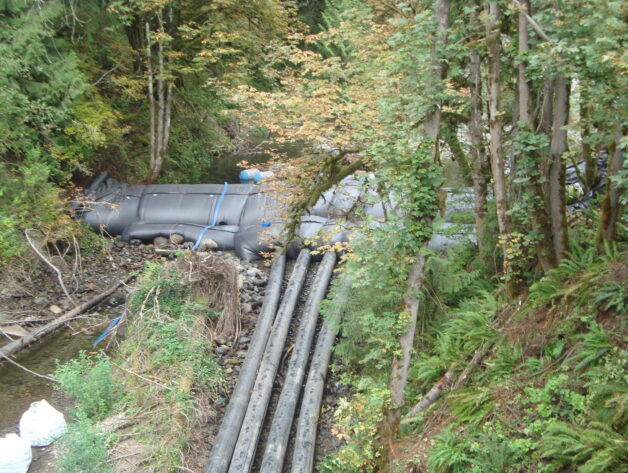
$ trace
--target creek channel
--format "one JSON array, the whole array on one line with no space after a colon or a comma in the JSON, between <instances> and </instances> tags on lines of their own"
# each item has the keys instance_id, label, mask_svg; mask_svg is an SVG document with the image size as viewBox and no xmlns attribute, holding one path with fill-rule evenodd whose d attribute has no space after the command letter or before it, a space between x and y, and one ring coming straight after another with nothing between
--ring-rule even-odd
<instances>
[{"instance_id":1,"label":"creek channel","mask_svg":"<svg viewBox=\"0 0 628 473\"><path fill-rule=\"evenodd\" d=\"M60 406L52 400L57 398L53 383L28 373L16 366L5 362L0 371L0 435L10 432L14 432L21 416L28 408L31 402L45 399L63 410L64 406ZM67 329L42 340L20 353L16 361L34 372L47 375L55 370L57 362L64 363L76 356L79 351L90 349L94 336L83 334L72 335L71 331Z\"/></svg>"}]
</instances>

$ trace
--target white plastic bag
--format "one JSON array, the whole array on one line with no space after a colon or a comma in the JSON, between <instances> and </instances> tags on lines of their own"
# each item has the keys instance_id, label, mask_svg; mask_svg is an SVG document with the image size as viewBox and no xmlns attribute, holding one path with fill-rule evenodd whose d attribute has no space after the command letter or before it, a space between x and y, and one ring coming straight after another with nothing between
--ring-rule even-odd
<instances>
[{"instance_id":1,"label":"white plastic bag","mask_svg":"<svg viewBox=\"0 0 628 473\"><path fill-rule=\"evenodd\" d=\"M0 473L27 473L32 459L32 454L30 442L27 439L21 438L16 434L13 433L8 435L4 438L0 438Z\"/></svg>"},{"instance_id":2,"label":"white plastic bag","mask_svg":"<svg viewBox=\"0 0 628 473\"><path fill-rule=\"evenodd\" d=\"M61 436L66 432L67 426L63 414L55 409L48 403L44 400L32 403L28 410L22 416L19 423L20 435L31 442L31 445L39 447L48 445Z\"/></svg>"}]
</instances>

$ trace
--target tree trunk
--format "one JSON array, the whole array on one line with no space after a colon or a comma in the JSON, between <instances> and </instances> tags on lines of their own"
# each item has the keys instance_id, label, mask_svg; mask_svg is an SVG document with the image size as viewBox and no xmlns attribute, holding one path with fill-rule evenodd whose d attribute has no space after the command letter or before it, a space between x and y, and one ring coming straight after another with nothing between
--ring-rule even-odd
<instances>
[{"instance_id":1,"label":"tree trunk","mask_svg":"<svg viewBox=\"0 0 628 473\"><path fill-rule=\"evenodd\" d=\"M489 145L493 182L494 199L496 204L497 217L503 254L503 269L507 292L512 297L515 292L514 279L510 262L510 221L508 215L508 206L504 165L502 150L502 124L499 110L500 96L500 26L498 1L490 0L487 5L488 12L486 28L486 40L489 61L488 70L489 102L489 132L490 138Z\"/></svg>"},{"instance_id":2,"label":"tree trunk","mask_svg":"<svg viewBox=\"0 0 628 473\"><path fill-rule=\"evenodd\" d=\"M470 97L471 115L469 125L469 129L471 141L471 169L474 193L474 209L478 247L481 253L483 249L484 220L487 200L487 187L486 176L488 173L483 134L481 72L480 56L477 49L473 49L470 53L470 78L471 84Z\"/></svg>"},{"instance_id":3,"label":"tree trunk","mask_svg":"<svg viewBox=\"0 0 628 473\"><path fill-rule=\"evenodd\" d=\"M618 187L617 183L613 181L613 177L618 176L623 169L624 161L624 153L621 146L621 142L624 136L624 130L621 124L616 125L616 134L614 142L611 148L610 161L608 166L607 189L601 211L600 226L598 232L598 249L600 252L604 251L604 245L613 243L616 237L616 232L617 222L621 213L621 204L620 199L622 190Z\"/></svg>"},{"instance_id":4,"label":"tree trunk","mask_svg":"<svg viewBox=\"0 0 628 473\"><path fill-rule=\"evenodd\" d=\"M586 85L581 85L580 116L581 128L580 133L582 145L582 155L585 165L584 194L588 193L598 180L597 156L591 146L590 141L592 126L591 105L588 100L590 100Z\"/></svg>"},{"instance_id":5,"label":"tree trunk","mask_svg":"<svg viewBox=\"0 0 628 473\"><path fill-rule=\"evenodd\" d=\"M149 55L148 62L150 68L149 79L149 93L151 97L151 147L150 180L153 181L157 180L160 175L167 149L170 132L172 101L172 83L167 70L163 40L166 33L164 27L163 16L163 10L159 10L156 14L158 25L160 38L157 42L157 65L158 69L157 78L157 112L155 117L154 105L155 99L153 95L152 74L152 68L151 51L150 46L147 51ZM172 22L172 11L170 8L169 13L170 24ZM148 24L147 22L147 37L149 37Z\"/></svg>"},{"instance_id":6,"label":"tree trunk","mask_svg":"<svg viewBox=\"0 0 628 473\"><path fill-rule=\"evenodd\" d=\"M136 74L141 74L143 70L142 54L143 40L142 23L140 17L135 16L132 21L128 26L125 26L125 32L129 43L135 54L134 64L133 69Z\"/></svg>"},{"instance_id":7,"label":"tree trunk","mask_svg":"<svg viewBox=\"0 0 628 473\"><path fill-rule=\"evenodd\" d=\"M553 238L543 197L543 189L539 178L543 176L540 172L537 176L530 176L529 191L541 201L533 200L533 211L531 217L531 224L534 232L540 234L540 238L536 245L537 260L545 272L556 266L553 248ZM523 59L518 66L518 74L519 122L523 123L527 131L531 133L534 129L534 119L531 113L532 109L532 103L531 88L526 76L526 67ZM530 12L529 1L522 5L522 10L519 14L518 33L518 47L521 57L529 51L528 21L525 14ZM537 162L542 162L542 151L532 151Z\"/></svg>"},{"instance_id":8,"label":"tree trunk","mask_svg":"<svg viewBox=\"0 0 628 473\"><path fill-rule=\"evenodd\" d=\"M150 28L148 20L145 24L146 40L146 58L147 64L148 86L149 109L150 131L150 159L149 163L151 171L155 166L156 158L155 154L156 148L156 128L155 105L153 82L152 55Z\"/></svg>"},{"instance_id":9,"label":"tree trunk","mask_svg":"<svg viewBox=\"0 0 628 473\"><path fill-rule=\"evenodd\" d=\"M424 274L425 258L424 254L419 254L410 271L407 282L406 295L404 299L404 311L409 317L403 333L398 341L401 349L401 356L394 356L392 361L391 374L389 386L391 399L391 406L385 413L384 423L380 433L382 439L391 447L400 423L401 411L405 401L405 389L407 382L408 372L416 327L419 304L419 294L421 290Z\"/></svg>"},{"instance_id":10,"label":"tree trunk","mask_svg":"<svg viewBox=\"0 0 628 473\"><path fill-rule=\"evenodd\" d=\"M554 80L554 115L552 125L551 158L549 173L549 211L553 238L554 254L557 264L561 260L567 249L568 238L567 233L565 190L565 169L561 158L567 148L567 132L564 128L568 121L569 99L569 86L566 77L560 76Z\"/></svg>"},{"instance_id":11,"label":"tree trunk","mask_svg":"<svg viewBox=\"0 0 628 473\"><path fill-rule=\"evenodd\" d=\"M407 315L408 320L399 339L401 356L393 356L389 386L391 401L390 407L384 414L384 418L379 430L381 440L392 449L393 441L398 429L401 417L401 412L405 399L405 392L418 315L419 303L419 295L422 288L425 262L425 257L422 253L423 247L427 244L427 240L418 248L415 260L409 272L404 300L404 311ZM434 9L436 24L436 35L435 44L432 50L433 77L435 81L442 80L446 72L446 63L437 59L437 45L446 43L449 21L450 0L437 0ZM424 126L425 137L433 141L432 158L437 159L438 149L436 145L439 133L441 113L439 104L435 104L431 112L427 114Z\"/></svg>"},{"instance_id":12,"label":"tree trunk","mask_svg":"<svg viewBox=\"0 0 628 473\"><path fill-rule=\"evenodd\" d=\"M447 64L439 60L437 50L439 44L445 44L446 40L449 23L449 18L450 0L437 0L435 6L436 34L436 39L431 51L431 67L434 80L439 81L445 77L447 70ZM441 117L441 109L440 104L434 104L432 108L427 115L424 124L424 136L434 141L433 144L432 154L438 161L438 141Z\"/></svg>"}]
</instances>

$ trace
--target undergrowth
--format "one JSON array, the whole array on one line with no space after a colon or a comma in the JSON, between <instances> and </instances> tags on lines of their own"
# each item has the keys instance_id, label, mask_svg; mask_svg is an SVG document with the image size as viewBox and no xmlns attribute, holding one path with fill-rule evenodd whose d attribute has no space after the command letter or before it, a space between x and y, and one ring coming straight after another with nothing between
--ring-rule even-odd
<instances>
[{"instance_id":1,"label":"undergrowth","mask_svg":"<svg viewBox=\"0 0 628 473\"><path fill-rule=\"evenodd\" d=\"M476 264L474 252L462 247L446 255L429 253L415 348L406 395L408 409L450 371L455 382L477 353L484 355L457 389L446 388L441 398L414 418L403 419L393 471L444 473L470 472L479 473L560 472L617 473L628 470L628 358L626 333L628 253L625 248L607 247L601 255L585 238L573 238L569 254L558 267L532 284L528 295L515 302L507 301L499 284ZM355 259L381 269L370 278L368 269L363 267L344 316L343 337L335 351L344 381L353 387L354 397L342 401L336 413L337 426L334 432L345 444L319 465L320 471L357 472L382 471L378 461L381 447L375 427L387 402L386 380L394 345L402 293L390 267L377 259L378 249L370 249L367 258L357 246ZM383 290L387 283L393 290Z\"/></svg>"},{"instance_id":2,"label":"undergrowth","mask_svg":"<svg viewBox=\"0 0 628 473\"><path fill-rule=\"evenodd\" d=\"M76 399L75 420L63 445L63 457L59 461L58 467L61 472L109 473L116 465L107 455L124 443L124 437L131 436L141 443L142 463L137 465L136 471L179 471L187 465L193 431L208 413L210 403L224 387L222 372L212 353L209 324L218 314L208 308L206 301L197 300L194 289L178 271L176 265L150 262L139 276L137 287L130 300L126 320L126 334L114 355L80 353L79 357L58 368L55 374L65 392ZM98 423L113 414L119 415L133 425L122 435L104 434Z\"/></svg>"}]
</instances>

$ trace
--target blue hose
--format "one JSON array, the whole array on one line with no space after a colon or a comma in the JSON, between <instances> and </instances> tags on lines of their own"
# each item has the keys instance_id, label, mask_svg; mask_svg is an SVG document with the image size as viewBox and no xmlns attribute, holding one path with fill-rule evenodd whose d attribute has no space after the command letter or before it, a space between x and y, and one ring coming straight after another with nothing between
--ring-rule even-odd
<instances>
[{"instance_id":1,"label":"blue hose","mask_svg":"<svg viewBox=\"0 0 628 473\"><path fill-rule=\"evenodd\" d=\"M214 214L211 225L205 226L200 233L197 240L192 248L192 251L196 250L200 245L201 241L207 230L213 227L217 224L218 214L225 195L227 191L228 187L228 183L226 181L224 184L223 190L219 198L215 209Z\"/></svg>"},{"instance_id":2,"label":"blue hose","mask_svg":"<svg viewBox=\"0 0 628 473\"><path fill-rule=\"evenodd\" d=\"M114 318L110 324L107 328L92 344L92 346L95 346L107 336L110 332L119 322L124 316L124 314L123 314L118 317Z\"/></svg>"}]
</instances>

